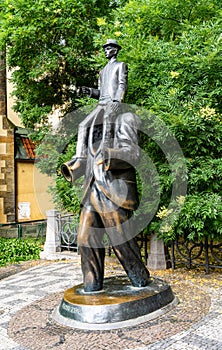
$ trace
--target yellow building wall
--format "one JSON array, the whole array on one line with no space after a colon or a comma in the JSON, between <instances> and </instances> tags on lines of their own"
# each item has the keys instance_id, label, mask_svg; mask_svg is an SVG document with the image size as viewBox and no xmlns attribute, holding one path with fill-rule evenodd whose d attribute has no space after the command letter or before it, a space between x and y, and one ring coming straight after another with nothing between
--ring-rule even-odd
<instances>
[{"instance_id":1,"label":"yellow building wall","mask_svg":"<svg viewBox=\"0 0 222 350\"><path fill-rule=\"evenodd\" d=\"M46 211L53 208L52 198L48 192L49 186L52 180L48 176L41 174L32 162L26 162L18 161L16 165L17 179L17 192L16 199L17 213L17 217L18 221L40 220L46 218Z\"/></svg>"},{"instance_id":2,"label":"yellow building wall","mask_svg":"<svg viewBox=\"0 0 222 350\"><path fill-rule=\"evenodd\" d=\"M48 189L52 179L45 175L40 173L33 162L29 162L17 161L15 165L16 191L16 204L15 206L17 221L41 220L46 218L46 211L54 208L51 196L48 192ZM6 73L7 99L7 119L13 123L13 125L20 127L24 127L18 115L13 109L15 102L14 98L12 97L13 85L11 81L11 77L12 71L7 69ZM3 209L4 203L0 197L0 222L6 222L6 216ZM50 121L57 123L59 119L59 114L56 109L55 112L49 117ZM22 211L18 209L19 204L23 211L26 217L30 208L30 214L29 218L18 219ZM0 135L1 133L1 121L0 119ZM1 176L1 167L0 169L0 180Z\"/></svg>"},{"instance_id":3,"label":"yellow building wall","mask_svg":"<svg viewBox=\"0 0 222 350\"><path fill-rule=\"evenodd\" d=\"M11 95L13 91L13 85L11 81L11 77L12 71L9 71L7 68L6 75L6 81L7 99L7 118L16 126L22 127L22 123L21 120L16 112L14 111L13 106L15 104L15 100L14 99Z\"/></svg>"}]
</instances>

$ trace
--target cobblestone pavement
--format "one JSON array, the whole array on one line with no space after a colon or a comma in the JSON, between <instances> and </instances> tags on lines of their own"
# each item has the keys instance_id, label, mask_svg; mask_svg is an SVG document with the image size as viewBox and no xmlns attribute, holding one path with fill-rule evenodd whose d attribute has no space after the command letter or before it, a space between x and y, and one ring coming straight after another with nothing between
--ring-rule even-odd
<instances>
[{"instance_id":1,"label":"cobblestone pavement","mask_svg":"<svg viewBox=\"0 0 222 350\"><path fill-rule=\"evenodd\" d=\"M59 293L72 286L82 282L82 277L79 256L77 256L71 262L63 261L37 266L8 277L0 281L0 350L28 350L33 347L25 347L11 338L9 335L10 321L22 310L36 304L42 300L52 297L53 293ZM190 328L166 338L141 347L136 346L127 348L121 347L122 350L183 350L222 350L222 288L216 287L210 283L204 286L207 293L211 298L211 305L209 310L206 315L197 322L192 324ZM59 339L61 341L54 346L44 347L44 349L77 349L74 344L66 346L63 343L63 339ZM91 343L88 347L81 348L88 350L98 350L95 340L93 346L93 335L87 334ZM38 323L37 320L32 320L30 315L30 325L34 322ZM43 349L37 346L36 349ZM112 347L105 347L109 350ZM145 328L143 332L148 332ZM138 341L138 345L143 344ZM107 334L101 334L102 337ZM119 338L117 336L117 343Z\"/></svg>"}]
</instances>

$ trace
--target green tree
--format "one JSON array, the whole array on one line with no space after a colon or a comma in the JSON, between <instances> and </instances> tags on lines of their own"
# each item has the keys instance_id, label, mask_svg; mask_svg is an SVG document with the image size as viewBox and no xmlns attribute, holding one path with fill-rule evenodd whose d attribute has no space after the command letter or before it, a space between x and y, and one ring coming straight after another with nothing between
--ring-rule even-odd
<instances>
[{"instance_id":1,"label":"green tree","mask_svg":"<svg viewBox=\"0 0 222 350\"><path fill-rule=\"evenodd\" d=\"M32 128L38 124L47 123L48 114L55 108L59 108L65 111L76 108L78 104L76 93L76 87L95 83L98 67L91 64L91 56L97 51L93 41L93 36L98 27L98 22L101 16L109 13L113 6L119 5L114 0L110 7L106 0L90 0L86 1L68 0L55 0L51 1L43 0L5 0L0 3L1 20L0 46L3 50L7 46L7 63L10 69L14 69L13 78L15 88L13 93L16 99L15 110L21 115L24 126Z\"/></svg>"},{"instance_id":2,"label":"green tree","mask_svg":"<svg viewBox=\"0 0 222 350\"><path fill-rule=\"evenodd\" d=\"M222 185L221 158L222 120L222 65L221 56L222 44L221 25L222 5L220 0L188 0L183 2L176 0L144 0L112 1L108 3L104 1L83 1L59 0L49 3L43 0L38 2L21 0L17 1L7 0L1 6L3 15L0 39L1 47L7 46L9 67L16 68L13 79L16 84L15 95L17 99L16 108L22 116L26 126L32 127L47 120L47 114L55 107L65 106L66 112L75 108L81 103L76 97L76 90L70 86L88 85L92 86L96 83L98 70L106 63L101 46L107 38L116 38L123 47L118 57L129 64L129 87L127 97L127 102L144 108L157 115L169 128L179 142L186 160L188 172L188 191L186 199L178 198L175 204L175 210L167 207L169 203L174 179L166 156L154 140L144 136L143 147L154 163L159 175L161 196L160 207L156 216L149 227L149 231L155 229L166 241L172 239L177 235L184 235L189 239L199 240L206 236L217 239L221 238L222 230L222 212L221 207ZM76 192L58 175L57 180L57 193L61 194L62 205L71 210L77 210L78 206L77 200L72 201ZM69 159L75 148L71 144L60 157L59 163ZM55 155L48 146L51 159L50 165L54 163ZM179 158L174 167L180 167ZM44 170L49 173L49 168ZM177 205L181 206L180 212Z\"/></svg>"},{"instance_id":3,"label":"green tree","mask_svg":"<svg viewBox=\"0 0 222 350\"><path fill-rule=\"evenodd\" d=\"M180 214L175 202L175 210L167 209L171 195L173 180L170 168L166 158L162 151L153 140L145 138L143 146L151 157L158 171L161 182L161 199L159 212L148 229L158 231L160 236L169 241L177 235L184 235L190 239L202 239L204 235L215 239L221 237L222 231L222 212L221 207L222 185L221 159L222 117L222 63L221 59L222 45L221 24L222 4L219 0L200 1L190 0L183 2L176 0L129 0L124 7L115 10L115 22L106 20L106 26L101 20L100 31L95 38L97 45L103 41L106 36L117 38L122 46L121 59L129 63L129 88L127 98L127 102L136 104L149 110L162 119L173 133L180 144L186 160L188 172L188 191L185 203L182 206L183 198L178 198L181 208ZM98 62L104 61L101 54L94 58Z\"/></svg>"}]
</instances>

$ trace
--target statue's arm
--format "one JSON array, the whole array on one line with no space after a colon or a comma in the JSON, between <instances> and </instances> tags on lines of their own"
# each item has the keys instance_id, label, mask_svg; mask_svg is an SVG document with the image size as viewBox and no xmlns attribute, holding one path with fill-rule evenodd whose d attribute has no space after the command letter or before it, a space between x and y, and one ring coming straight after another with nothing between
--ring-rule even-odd
<instances>
[{"instance_id":1,"label":"statue's arm","mask_svg":"<svg viewBox=\"0 0 222 350\"><path fill-rule=\"evenodd\" d=\"M115 94L114 99L114 101L119 102L123 102L127 90L128 72L128 67L125 62L121 62L119 63L118 76L118 87Z\"/></svg>"},{"instance_id":2,"label":"statue's arm","mask_svg":"<svg viewBox=\"0 0 222 350\"><path fill-rule=\"evenodd\" d=\"M93 88L89 88L90 90L89 97L97 99L99 99L100 95L100 90L98 89Z\"/></svg>"},{"instance_id":3,"label":"statue's arm","mask_svg":"<svg viewBox=\"0 0 222 350\"><path fill-rule=\"evenodd\" d=\"M81 87L81 91L82 93L87 95L92 98L99 99L100 95L100 77L99 75L98 84L98 88L96 89L97 88L92 88L84 86Z\"/></svg>"},{"instance_id":4,"label":"statue's arm","mask_svg":"<svg viewBox=\"0 0 222 350\"><path fill-rule=\"evenodd\" d=\"M63 175L68 182L73 183L80 177L85 174L86 166L86 158L76 157L74 156L71 160L61 165L61 171Z\"/></svg>"},{"instance_id":5,"label":"statue's arm","mask_svg":"<svg viewBox=\"0 0 222 350\"><path fill-rule=\"evenodd\" d=\"M95 99L99 99L100 94L100 90L98 89L88 87L84 86L82 86L81 89L81 93L85 94L83 95L88 95L88 97L95 98Z\"/></svg>"}]
</instances>

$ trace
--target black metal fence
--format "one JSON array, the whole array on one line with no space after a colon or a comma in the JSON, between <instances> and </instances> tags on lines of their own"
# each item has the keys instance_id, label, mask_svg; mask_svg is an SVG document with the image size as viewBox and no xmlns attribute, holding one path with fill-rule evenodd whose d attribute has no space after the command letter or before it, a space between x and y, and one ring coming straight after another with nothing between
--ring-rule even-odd
<instances>
[{"instance_id":1,"label":"black metal fence","mask_svg":"<svg viewBox=\"0 0 222 350\"><path fill-rule=\"evenodd\" d=\"M73 215L71 214L63 215L59 214L57 217L57 224L60 242L60 246L62 250L66 250L70 251L74 250L77 251L78 249L77 230L78 232L78 216Z\"/></svg>"},{"instance_id":2,"label":"black metal fence","mask_svg":"<svg viewBox=\"0 0 222 350\"><path fill-rule=\"evenodd\" d=\"M30 237L35 238L44 238L46 234L46 220L35 220L33 221L26 221L11 223L4 224L0 224L0 237L11 238L26 238Z\"/></svg>"},{"instance_id":3,"label":"black metal fence","mask_svg":"<svg viewBox=\"0 0 222 350\"><path fill-rule=\"evenodd\" d=\"M185 266L189 269L196 266L203 267L208 274L211 269L222 268L222 243L210 241L206 238L203 242L194 242L183 239L174 240L171 245L166 248L167 254L166 258L168 266L172 266L173 270L177 267ZM62 250L73 250L78 251L78 241L77 237L78 225L78 217L70 214L65 215L58 215L57 219L58 229ZM143 257L145 262L147 261L150 248L149 245L149 236L142 233L137 236L137 240ZM107 246L107 254L112 255L112 250L111 246Z\"/></svg>"},{"instance_id":4,"label":"black metal fence","mask_svg":"<svg viewBox=\"0 0 222 350\"><path fill-rule=\"evenodd\" d=\"M222 242L215 242L207 238L200 242L194 242L183 239L180 238L172 242L171 245L167 246L165 250L166 265L175 269L178 267L185 267L189 269L197 267L203 267L208 275L212 269L222 269ZM144 261L148 262L147 261L150 250L150 244L149 235L141 233L137 237L137 239Z\"/></svg>"},{"instance_id":5,"label":"black metal fence","mask_svg":"<svg viewBox=\"0 0 222 350\"><path fill-rule=\"evenodd\" d=\"M207 274L210 272L210 269L222 269L222 243L218 242L214 242L205 238L205 240L200 242L194 242L183 239L179 239L173 242L171 246L171 256L172 268L175 269L177 265L181 265L185 266L189 269L196 266L204 267Z\"/></svg>"}]
</instances>

